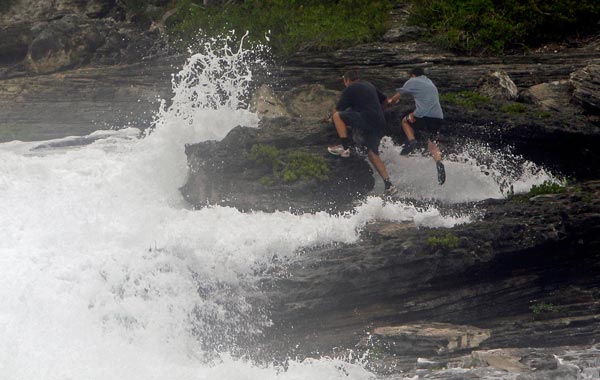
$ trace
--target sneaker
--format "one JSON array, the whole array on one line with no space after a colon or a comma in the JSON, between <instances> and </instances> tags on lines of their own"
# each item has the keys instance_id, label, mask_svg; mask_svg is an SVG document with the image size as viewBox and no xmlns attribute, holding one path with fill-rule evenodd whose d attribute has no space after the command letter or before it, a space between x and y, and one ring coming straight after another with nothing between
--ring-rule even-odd
<instances>
[{"instance_id":1,"label":"sneaker","mask_svg":"<svg viewBox=\"0 0 600 380\"><path fill-rule=\"evenodd\" d=\"M415 140L409 140L404 146L404 147L401 152L400 155L407 155L411 153L417 146L417 141Z\"/></svg>"},{"instance_id":2,"label":"sneaker","mask_svg":"<svg viewBox=\"0 0 600 380\"><path fill-rule=\"evenodd\" d=\"M397 194L398 193L398 189L394 186L393 185L388 188L384 190L384 195L387 196L393 196Z\"/></svg>"},{"instance_id":3,"label":"sneaker","mask_svg":"<svg viewBox=\"0 0 600 380\"><path fill-rule=\"evenodd\" d=\"M346 158L350 157L350 149L344 149L342 145L335 145L337 146L328 147L328 150L331 154L340 156L344 158Z\"/></svg>"},{"instance_id":4,"label":"sneaker","mask_svg":"<svg viewBox=\"0 0 600 380\"><path fill-rule=\"evenodd\" d=\"M445 183L446 177L445 169L443 164L441 161L437 161L439 162L436 162L437 174L438 182L441 186L442 185Z\"/></svg>"}]
</instances>

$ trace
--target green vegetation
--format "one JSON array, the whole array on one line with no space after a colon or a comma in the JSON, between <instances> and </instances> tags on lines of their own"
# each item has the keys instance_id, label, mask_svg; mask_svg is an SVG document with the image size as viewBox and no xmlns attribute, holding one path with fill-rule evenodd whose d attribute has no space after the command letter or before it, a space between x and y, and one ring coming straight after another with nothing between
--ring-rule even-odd
<instances>
[{"instance_id":1,"label":"green vegetation","mask_svg":"<svg viewBox=\"0 0 600 380\"><path fill-rule=\"evenodd\" d=\"M314 178L320 180L324 180L328 179L329 168L324 158L320 156L300 151L288 153L287 159L288 163L283 170L282 175L284 182L293 182L297 180L308 180Z\"/></svg>"},{"instance_id":2,"label":"green vegetation","mask_svg":"<svg viewBox=\"0 0 600 380\"><path fill-rule=\"evenodd\" d=\"M169 23L170 34L185 45L189 45L201 29L205 36L218 36L234 31L238 38L248 31L250 40L264 41L266 35L274 52L283 55L304 50L324 50L344 47L375 40L385 33L392 1L386 0L373 0L369 1L357 0L262 0L227 1L224 6L203 6L201 0L176 0L175 4L179 10Z\"/></svg>"},{"instance_id":3,"label":"green vegetation","mask_svg":"<svg viewBox=\"0 0 600 380\"><path fill-rule=\"evenodd\" d=\"M597 23L600 18L600 3L596 0L532 0L528 1L512 0L411 0L412 6L411 22L432 29L434 40L443 47L457 50L473 54L486 53L498 54L509 50L536 46L549 41L563 40L565 37L592 34L597 31Z\"/></svg>"},{"instance_id":4,"label":"green vegetation","mask_svg":"<svg viewBox=\"0 0 600 380\"><path fill-rule=\"evenodd\" d=\"M512 103L502 107L502 112L510 114L518 114L526 112L528 108L524 104L520 103Z\"/></svg>"},{"instance_id":5,"label":"green vegetation","mask_svg":"<svg viewBox=\"0 0 600 380\"><path fill-rule=\"evenodd\" d=\"M552 114L550 112L546 111L539 111L535 114L540 118L548 118L552 116Z\"/></svg>"},{"instance_id":6,"label":"green vegetation","mask_svg":"<svg viewBox=\"0 0 600 380\"><path fill-rule=\"evenodd\" d=\"M427 243L429 246L436 247L452 249L458 247L459 240L456 236L451 233L447 233L444 235L440 235L432 236L427 239Z\"/></svg>"},{"instance_id":7,"label":"green vegetation","mask_svg":"<svg viewBox=\"0 0 600 380\"><path fill-rule=\"evenodd\" d=\"M269 145L258 144L254 144L251 148L250 153L248 157L251 161L255 161L259 164L266 165L272 168L273 174L274 176L278 176L280 169L284 164L280 158L280 151L276 147Z\"/></svg>"},{"instance_id":8,"label":"green vegetation","mask_svg":"<svg viewBox=\"0 0 600 380\"><path fill-rule=\"evenodd\" d=\"M390 12L396 0L218 0L210 1L211 5L204 5L204 0L171 0L164 6L154 6L143 0L118 0L129 16L139 22L157 21L170 10L178 10L167 19L167 32L185 48L198 42L198 36L215 37L233 34L238 38L249 31L249 40L263 42L268 39L268 43L276 54L287 55L298 51L313 50L329 50L377 40L386 32ZM443 47L473 54L499 54L507 51L528 49L550 41L561 41L570 36L586 36L597 32L597 21L600 17L600 2L592 0L401 0L411 4L409 21L432 30L432 38ZM0 0L0 11L7 8L14 0Z\"/></svg>"},{"instance_id":9,"label":"green vegetation","mask_svg":"<svg viewBox=\"0 0 600 380\"><path fill-rule=\"evenodd\" d=\"M320 156L301 151L294 151L287 154L284 161L281 158L281 152L275 147L270 145L256 144L252 146L248 159L262 165L268 166L272 171L272 175L263 177L258 181L264 186L272 186L278 180L287 183L291 183L300 180L305 181L313 179L324 180L328 179L329 168L325 159Z\"/></svg>"},{"instance_id":10,"label":"green vegetation","mask_svg":"<svg viewBox=\"0 0 600 380\"><path fill-rule=\"evenodd\" d=\"M455 93L446 93L441 95L440 98L442 102L446 102L461 106L469 109L473 109L477 106L490 100L489 98L478 93L470 91L463 91Z\"/></svg>"},{"instance_id":11,"label":"green vegetation","mask_svg":"<svg viewBox=\"0 0 600 380\"><path fill-rule=\"evenodd\" d=\"M565 187L563 184L550 180L545 180L542 184L538 185L533 185L530 190L528 194L530 197L545 194L557 194L565 192Z\"/></svg>"},{"instance_id":12,"label":"green vegetation","mask_svg":"<svg viewBox=\"0 0 600 380\"><path fill-rule=\"evenodd\" d=\"M550 303L540 302L530 306L530 310L534 313L532 314L538 315L544 313L548 313L556 311L556 306Z\"/></svg>"}]
</instances>

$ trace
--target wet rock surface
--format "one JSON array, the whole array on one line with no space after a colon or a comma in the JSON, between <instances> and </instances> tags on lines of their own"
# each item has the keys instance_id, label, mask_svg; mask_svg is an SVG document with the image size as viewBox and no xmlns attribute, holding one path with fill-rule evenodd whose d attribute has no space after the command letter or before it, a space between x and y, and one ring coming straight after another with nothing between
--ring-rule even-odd
<instances>
[{"instance_id":1,"label":"wet rock surface","mask_svg":"<svg viewBox=\"0 0 600 380\"><path fill-rule=\"evenodd\" d=\"M321 211L338 212L351 209L357 200L363 198L373 188L374 180L371 169L363 156L355 152L348 158L343 158L329 154L326 149L327 145L335 143L334 130L328 122L280 117L272 119L263 119L258 129L238 126L219 142L210 141L186 146L190 170L188 181L182 189L185 198L196 207L202 207L208 204L216 204L236 207L243 210L309 212ZM286 156L293 152L304 152L320 159L328 166L328 172L325 179L311 178L306 180L286 181L281 173L274 175L273 164L250 159L253 146L268 146L279 150L278 162L287 160Z\"/></svg>"},{"instance_id":2,"label":"wet rock surface","mask_svg":"<svg viewBox=\"0 0 600 380\"><path fill-rule=\"evenodd\" d=\"M389 223L377 222L366 227L361 242L351 246L337 246L310 251L298 265L291 264L286 275L272 283L266 279L264 288L272 308L274 326L265 333L267 346L282 351L296 342L304 353L335 352L335 347L352 347L359 352L369 350L374 357L375 369L384 373L418 373L425 378L447 379L462 378L482 379L496 371L498 378L561 378L578 375L585 368L571 367L548 357L544 352L565 352L570 345L592 348L600 336L600 282L596 273L600 267L600 181L591 181L569 188L565 193L541 196L516 196L510 199L481 202L484 215L471 223L444 230L459 239L456 247L432 244L429 238L441 232L434 228L391 228ZM461 371L441 370L459 366ZM507 354L514 349L519 355Z\"/></svg>"},{"instance_id":3,"label":"wet rock surface","mask_svg":"<svg viewBox=\"0 0 600 380\"><path fill-rule=\"evenodd\" d=\"M11 3L7 10L0 14L0 30L3 36L0 46L0 79L33 74L41 74L76 68L92 63L96 65L110 65L137 62L143 58L158 55L164 52L165 43L157 33L148 32L143 25L136 24L127 19L126 9L113 1L96 0L87 2L67 0L54 2L46 1L19 0Z\"/></svg>"}]
</instances>

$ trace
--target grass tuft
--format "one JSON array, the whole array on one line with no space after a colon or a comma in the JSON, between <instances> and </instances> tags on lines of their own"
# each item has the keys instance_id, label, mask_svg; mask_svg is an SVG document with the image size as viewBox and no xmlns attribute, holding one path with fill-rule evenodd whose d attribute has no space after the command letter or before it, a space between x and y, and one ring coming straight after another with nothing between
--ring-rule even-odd
<instances>
[{"instance_id":1,"label":"grass tuft","mask_svg":"<svg viewBox=\"0 0 600 380\"><path fill-rule=\"evenodd\" d=\"M456 236L451 233L447 233L444 235L432 236L427 239L427 244L430 246L435 247L452 249L458 247L459 240Z\"/></svg>"},{"instance_id":2,"label":"grass tuft","mask_svg":"<svg viewBox=\"0 0 600 380\"><path fill-rule=\"evenodd\" d=\"M446 102L461 106L465 108L472 109L483 103L489 102L490 99L487 97L478 93L471 91L460 91L462 92L450 93L441 94L440 99L442 102Z\"/></svg>"}]
</instances>

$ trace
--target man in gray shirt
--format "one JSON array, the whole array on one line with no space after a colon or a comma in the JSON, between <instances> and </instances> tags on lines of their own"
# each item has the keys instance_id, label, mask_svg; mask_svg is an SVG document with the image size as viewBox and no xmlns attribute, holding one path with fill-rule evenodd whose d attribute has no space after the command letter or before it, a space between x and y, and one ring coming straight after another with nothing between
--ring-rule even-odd
<instances>
[{"instance_id":1,"label":"man in gray shirt","mask_svg":"<svg viewBox=\"0 0 600 380\"><path fill-rule=\"evenodd\" d=\"M414 111L402 119L402 128L408 139L408 141L400 154L406 155L415 149L417 142L415 136L422 140L427 142L428 149L436 163L439 185L444 184L446 178L444 165L441 161L441 153L436 143L437 138L443 119L443 112L439 100L439 94L437 89L431 80L424 75L423 69L419 68L415 68L411 72L409 80L400 88L396 89L396 93L393 97L389 98L388 103L397 103L402 93L411 95L414 99L416 107Z\"/></svg>"}]
</instances>

